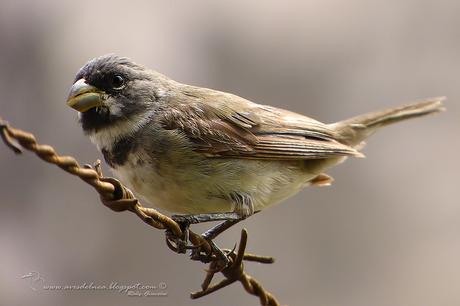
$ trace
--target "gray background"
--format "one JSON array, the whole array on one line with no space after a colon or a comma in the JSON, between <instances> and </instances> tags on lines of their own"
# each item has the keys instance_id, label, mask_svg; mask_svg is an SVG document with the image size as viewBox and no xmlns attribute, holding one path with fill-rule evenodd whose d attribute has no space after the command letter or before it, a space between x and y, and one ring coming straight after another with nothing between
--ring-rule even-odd
<instances>
[{"instance_id":1,"label":"gray background","mask_svg":"<svg viewBox=\"0 0 460 306\"><path fill-rule=\"evenodd\" d=\"M77 70L90 58L111 52L130 57L179 81L232 92L257 102L287 108L329 123L364 112L389 107L419 98L448 95L447 113L390 127L374 136L364 151L368 158L351 160L329 172L336 180L332 187L305 190L294 197L251 218L224 235L217 243L230 247L235 243L243 226L249 230L249 251L274 256L278 261L272 266L249 264L247 269L286 305L388 305L447 306L460 305L460 207L458 182L460 141L460 92L458 81L460 66L460 1L418 1L310 0L296 3L292 1L128 1L25 1L1 0L0 8L0 115L16 126L35 133L41 142L52 144L60 153L73 155L84 164L101 156L79 129L75 112L65 105L67 92ZM189 300L189 292L199 289L204 266L172 253L165 247L163 233L149 228L129 213L116 214L101 205L95 193L86 185L55 167L47 165L29 153L17 157L0 144L0 305L258 305L258 300L246 294L238 284L197 301ZM33 291L21 276L31 271L39 271L47 284L118 283L168 284L168 297L131 297L108 291Z\"/></svg>"}]
</instances>

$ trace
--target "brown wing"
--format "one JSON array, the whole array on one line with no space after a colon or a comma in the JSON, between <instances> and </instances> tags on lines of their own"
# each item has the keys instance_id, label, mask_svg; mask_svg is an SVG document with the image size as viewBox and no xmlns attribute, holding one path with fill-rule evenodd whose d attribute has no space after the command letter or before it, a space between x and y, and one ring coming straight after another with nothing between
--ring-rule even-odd
<instances>
[{"instance_id":1,"label":"brown wing","mask_svg":"<svg viewBox=\"0 0 460 306\"><path fill-rule=\"evenodd\" d=\"M212 90L193 87L186 87L181 96L174 98L174 102L169 104L161 113L163 126L167 129L178 129L183 133L196 145L195 150L207 155L217 157L231 157L261 159L316 159L343 156L363 156L352 147L339 143L334 137L334 133L327 125L305 116L284 110L256 104L237 96Z\"/></svg>"}]
</instances>

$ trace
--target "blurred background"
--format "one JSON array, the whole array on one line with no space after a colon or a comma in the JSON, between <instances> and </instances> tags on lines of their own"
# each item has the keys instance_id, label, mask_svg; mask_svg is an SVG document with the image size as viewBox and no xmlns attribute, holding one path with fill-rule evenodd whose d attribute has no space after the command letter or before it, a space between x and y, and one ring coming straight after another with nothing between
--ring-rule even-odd
<instances>
[{"instance_id":1,"label":"blurred background","mask_svg":"<svg viewBox=\"0 0 460 306\"><path fill-rule=\"evenodd\" d=\"M260 103L282 107L328 122L426 97L446 95L448 111L442 114L391 126L374 136L363 151L368 158L350 160L329 172L336 180L331 187L306 189L298 195L247 220L224 234L217 243L230 248L238 239L242 226L249 230L248 251L276 257L275 265L248 264L246 269L284 304L341 306L460 305L460 203L459 199L460 95L458 76L460 69L460 2L447 0L367 1L363 0L253 1L75 1L66 3L57 0L31 1L1 0L0 5L0 115L17 127L34 133L42 143L52 144L61 153L75 156L82 163L91 163L101 156L80 129L74 111L65 105L67 93L77 70L89 59L107 53L123 55L182 82L231 92ZM94 191L77 179L27 153L18 157L0 143L0 305L258 305L259 301L248 294L237 284L199 300L189 300L189 292L200 289L205 266L173 253L165 246L163 232L151 229L130 213L114 213L102 205ZM49 291L41 289L43 285L111 284L127 285L139 283L149 285L167 284L166 297L130 297L122 293L95 290ZM34 271L39 272L43 280L35 283L20 277Z\"/></svg>"}]
</instances>

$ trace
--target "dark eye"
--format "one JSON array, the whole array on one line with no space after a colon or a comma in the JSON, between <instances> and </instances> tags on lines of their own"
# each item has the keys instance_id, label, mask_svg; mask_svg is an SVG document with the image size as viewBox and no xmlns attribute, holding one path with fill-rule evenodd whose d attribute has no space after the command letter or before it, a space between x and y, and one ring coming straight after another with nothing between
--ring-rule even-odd
<instances>
[{"instance_id":1,"label":"dark eye","mask_svg":"<svg viewBox=\"0 0 460 306\"><path fill-rule=\"evenodd\" d=\"M113 89L120 89L124 87L125 81L123 77L119 75L114 75L112 79L112 85Z\"/></svg>"}]
</instances>

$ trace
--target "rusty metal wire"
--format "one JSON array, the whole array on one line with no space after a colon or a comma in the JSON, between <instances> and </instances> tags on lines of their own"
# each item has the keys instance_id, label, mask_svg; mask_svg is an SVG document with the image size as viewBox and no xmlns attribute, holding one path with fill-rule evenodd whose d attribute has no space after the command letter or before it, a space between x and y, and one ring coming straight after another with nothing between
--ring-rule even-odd
<instances>
[{"instance_id":1,"label":"rusty metal wire","mask_svg":"<svg viewBox=\"0 0 460 306\"><path fill-rule=\"evenodd\" d=\"M94 168L88 165L80 166L76 159L70 156L59 156L52 146L39 144L33 134L9 126L7 122L0 118L0 135L4 143L17 154L22 153L23 148L33 152L44 161L56 165L65 171L78 177L91 186L99 193L101 202L115 212L131 211L150 226L167 231L166 242L173 251L180 253L185 252L176 243L186 236L179 224L169 217L160 213L154 209L145 207L135 197L132 192L117 180L113 178L103 176L100 166L100 162L95 164ZM241 235L238 251L230 250L224 250L231 263L222 269L218 257L214 252L211 242L190 230L188 232L188 238L195 248L195 256L190 258L210 265L202 286L202 290L191 294L192 299L203 297L238 281L248 293L259 297L262 306L279 306L280 304L272 294L265 290L259 282L244 271L243 260L264 263L274 263L274 258L245 253L247 241L247 231L243 229ZM223 280L216 284L210 285L213 278L218 271L224 276Z\"/></svg>"}]
</instances>

